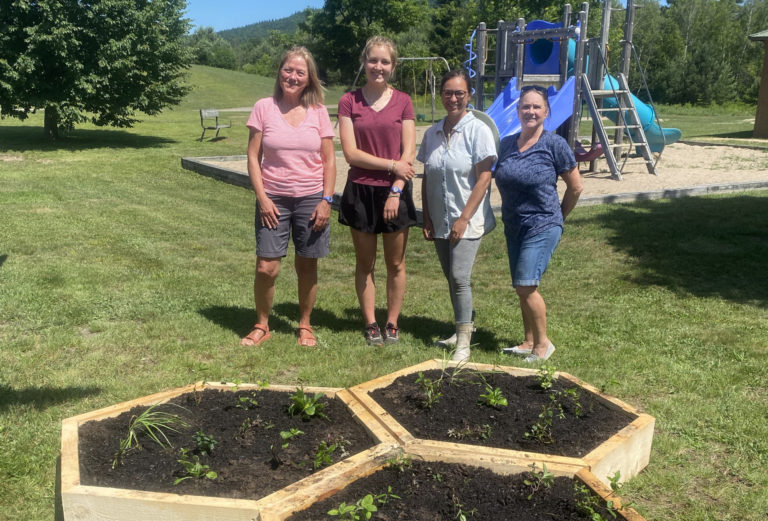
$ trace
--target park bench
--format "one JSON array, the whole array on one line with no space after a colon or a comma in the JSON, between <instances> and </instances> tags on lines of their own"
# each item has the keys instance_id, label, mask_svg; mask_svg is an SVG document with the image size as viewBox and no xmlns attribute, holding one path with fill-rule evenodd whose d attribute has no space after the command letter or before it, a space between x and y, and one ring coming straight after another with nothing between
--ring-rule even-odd
<instances>
[{"instance_id":1,"label":"park bench","mask_svg":"<svg viewBox=\"0 0 768 521\"><path fill-rule=\"evenodd\" d=\"M225 128L231 128L231 121L225 124L219 122L219 111L214 109L201 109L200 112L201 125L203 130L200 141L203 141L206 130L215 130L216 132L215 138L218 137L220 129Z\"/></svg>"}]
</instances>

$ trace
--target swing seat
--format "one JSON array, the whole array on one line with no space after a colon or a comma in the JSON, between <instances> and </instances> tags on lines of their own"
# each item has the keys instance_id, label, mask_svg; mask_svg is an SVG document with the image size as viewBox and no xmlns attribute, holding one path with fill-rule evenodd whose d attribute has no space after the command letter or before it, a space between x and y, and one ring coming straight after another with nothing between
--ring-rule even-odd
<instances>
[{"instance_id":1,"label":"swing seat","mask_svg":"<svg viewBox=\"0 0 768 521\"><path fill-rule=\"evenodd\" d=\"M575 157L578 162L590 162L598 158L603 155L603 151L602 144L598 143L593 146L588 150L583 147L580 143L577 143L574 152Z\"/></svg>"}]
</instances>

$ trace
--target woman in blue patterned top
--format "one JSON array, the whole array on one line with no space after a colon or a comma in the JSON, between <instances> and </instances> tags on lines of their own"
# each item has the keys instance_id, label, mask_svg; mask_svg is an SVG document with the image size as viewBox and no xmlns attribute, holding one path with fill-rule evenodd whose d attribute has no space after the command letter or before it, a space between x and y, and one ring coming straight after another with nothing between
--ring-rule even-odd
<instances>
[{"instance_id":1,"label":"woman in blue patterned top","mask_svg":"<svg viewBox=\"0 0 768 521\"><path fill-rule=\"evenodd\" d=\"M505 352L526 356L526 363L549 359L555 349L546 332L546 305L538 289L539 282L560 239L565 218L576 205L582 189L582 183L573 152L563 138L543 129L544 120L549 114L548 90L539 86L527 86L522 89L518 107L521 133L502 139L495 177L502 201L502 213L513 285L519 298L525 332L525 340L518 346L505 349ZM561 202L557 190L558 175L567 185Z\"/></svg>"}]
</instances>

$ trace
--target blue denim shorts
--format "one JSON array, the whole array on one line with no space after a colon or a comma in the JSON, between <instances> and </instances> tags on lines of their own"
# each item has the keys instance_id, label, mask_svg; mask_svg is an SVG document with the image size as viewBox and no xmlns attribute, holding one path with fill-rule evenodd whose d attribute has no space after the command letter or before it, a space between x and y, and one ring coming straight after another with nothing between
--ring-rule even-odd
<instances>
[{"instance_id":1,"label":"blue denim shorts","mask_svg":"<svg viewBox=\"0 0 768 521\"><path fill-rule=\"evenodd\" d=\"M512 238L505 233L511 273L514 287L523 286L538 286L541 278L547 267L552 255L560 240L563 229L559 226L554 226L522 241Z\"/></svg>"}]
</instances>

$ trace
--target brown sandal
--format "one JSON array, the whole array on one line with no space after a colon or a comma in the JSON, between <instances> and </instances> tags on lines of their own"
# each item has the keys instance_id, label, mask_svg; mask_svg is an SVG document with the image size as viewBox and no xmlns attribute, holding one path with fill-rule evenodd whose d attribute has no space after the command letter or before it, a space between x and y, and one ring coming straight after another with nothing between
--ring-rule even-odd
<instances>
[{"instance_id":1,"label":"brown sandal","mask_svg":"<svg viewBox=\"0 0 768 521\"><path fill-rule=\"evenodd\" d=\"M317 346L317 340L311 327L312 326L299 325L297 335L298 335L297 342L299 346L308 347L313 347Z\"/></svg>"},{"instance_id":2,"label":"brown sandal","mask_svg":"<svg viewBox=\"0 0 768 521\"><path fill-rule=\"evenodd\" d=\"M245 337L241 340L240 344L243 346L256 346L272 337L268 326L269 325L255 324L251 332Z\"/></svg>"}]
</instances>

